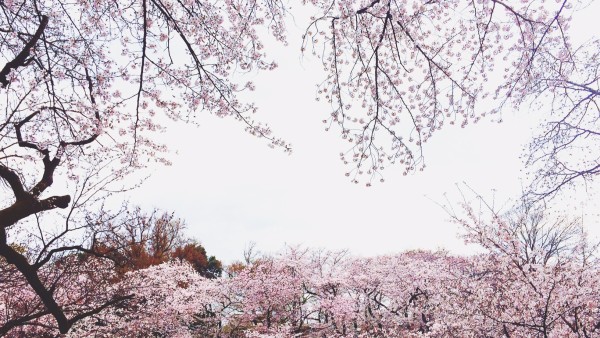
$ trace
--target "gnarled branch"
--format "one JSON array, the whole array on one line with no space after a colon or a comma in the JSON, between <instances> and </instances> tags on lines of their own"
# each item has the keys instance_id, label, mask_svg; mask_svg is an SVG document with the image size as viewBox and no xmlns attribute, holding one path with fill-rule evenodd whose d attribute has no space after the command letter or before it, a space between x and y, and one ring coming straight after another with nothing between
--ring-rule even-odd
<instances>
[{"instance_id":1,"label":"gnarled branch","mask_svg":"<svg viewBox=\"0 0 600 338\"><path fill-rule=\"evenodd\" d=\"M46 27L48 22L48 18L46 15L42 15L41 21L35 33L29 41L23 48L19 54L11 61L6 64L0 72L0 82L3 88L7 87L10 82L8 76L12 69L16 69L19 67L26 66L28 62L28 58L31 50L35 45L42 35L44 30Z\"/></svg>"}]
</instances>

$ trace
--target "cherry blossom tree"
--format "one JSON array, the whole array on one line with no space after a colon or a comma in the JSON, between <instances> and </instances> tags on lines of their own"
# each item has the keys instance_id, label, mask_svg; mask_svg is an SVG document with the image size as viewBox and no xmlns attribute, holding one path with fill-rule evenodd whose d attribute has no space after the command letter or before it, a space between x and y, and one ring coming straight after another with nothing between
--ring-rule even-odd
<instances>
[{"instance_id":1,"label":"cherry blossom tree","mask_svg":"<svg viewBox=\"0 0 600 338\"><path fill-rule=\"evenodd\" d=\"M109 261L100 260L93 256L88 257L72 255L43 266L37 270L37 274L50 288L54 302L60 304L62 313L69 318L69 323L74 323L81 319L98 314L108 308L132 299L132 295L130 290L112 282L116 275L114 267ZM0 335L13 337L26 336L54 336L60 331L59 322L55 318L55 309L49 307L44 299L39 296L33 284L13 265L3 261L0 265L3 277L2 284L2 297L0 303L2 310L2 315L0 319Z\"/></svg>"},{"instance_id":2,"label":"cherry blossom tree","mask_svg":"<svg viewBox=\"0 0 600 338\"><path fill-rule=\"evenodd\" d=\"M217 301L220 294L217 284L203 277L187 263L174 261L157 265L144 269L128 272L117 285L129 290L137 296L122 307L112 307L107 310L86 318L75 325L69 335L73 337L87 336L106 337L145 337L150 336L173 337L190 337L195 334L206 337L208 332L204 330L213 318L199 318L205 306L209 306Z\"/></svg>"},{"instance_id":3,"label":"cherry blossom tree","mask_svg":"<svg viewBox=\"0 0 600 338\"><path fill-rule=\"evenodd\" d=\"M116 278L114 268L107 266L103 267L97 264L103 262L96 260L85 265L88 269L84 275L80 265L72 265L77 270L65 272L62 266L60 273L67 274L56 293L56 299L65 305L65 311L81 308L81 303L94 311L81 316L66 336L71 337L91 336L100 337L190 336L196 334L207 336L215 321L213 317L200 317L205 313L204 308L216 303L220 294L218 284L203 277L187 263L175 261L149 267L145 269L128 272L116 282L107 283L107 275L97 279L98 271L106 269ZM44 311L44 304L39 301L36 294L26 285L14 285L9 289L3 289L4 323L2 334L9 333L9 336L29 336L52 337L58 335L58 329L48 311ZM109 295L113 292L126 292L135 296L98 310L99 301L98 295L103 293Z\"/></svg>"},{"instance_id":4,"label":"cherry blossom tree","mask_svg":"<svg viewBox=\"0 0 600 338\"><path fill-rule=\"evenodd\" d=\"M209 310L216 306L218 284L206 282L205 278L216 278L220 272L220 262L213 257L211 267L203 247L196 243L186 241L181 234L185 224L172 214L155 211L147 213L126 204L115 216L104 212L94 218L96 222L86 227L90 244L86 247L54 259L38 270L38 275L52 286L52 295L65 313L75 319L69 333L73 337L87 335L111 337L116 335L137 337L157 334L169 336L195 331L210 332L218 322ZM1 265L3 293L0 303L5 309L5 317L0 319L1 334L33 336L56 336L60 330L51 314L19 271L12 265L3 260ZM31 246L13 248L27 257L31 256ZM190 326L199 327L192 330Z\"/></svg>"},{"instance_id":5,"label":"cherry blossom tree","mask_svg":"<svg viewBox=\"0 0 600 338\"><path fill-rule=\"evenodd\" d=\"M452 299L445 303L453 308L454 315L449 318L462 327L471 327L470 334L475 336L488 335L548 337L552 336L577 337L589 337L597 335L600 328L600 320L598 303L599 263L597 255L598 244L591 243L579 222L561 218L549 217L546 210L534 205L522 203L508 214L501 214L483 200L480 196L476 196L480 207L476 208L472 203L464 204L464 215L453 214L453 219L463 227L466 241L481 245L488 253L470 259L471 267L460 277L461 287L454 289L451 295ZM462 322L459 318L469 318L469 323Z\"/></svg>"},{"instance_id":6,"label":"cherry blossom tree","mask_svg":"<svg viewBox=\"0 0 600 338\"><path fill-rule=\"evenodd\" d=\"M124 189L121 179L152 160L166 163L165 146L154 141L152 134L162 128L156 113L176 120L192 120L197 111L205 110L222 117L231 116L242 122L250 133L270 140L272 145L290 149L282 141L271 136L269 128L252 120L250 115L256 108L235 98L238 92L253 89L252 83L237 83L231 78L233 73L272 69L277 65L267 59L256 27L267 26L276 39L285 41L282 18L285 10L281 1L228 2L221 5L202 1L172 1L166 0L74 2L31 0L1 2L0 49L3 66L0 70L3 116L0 126L0 175L10 195L3 194L0 215L0 255L21 273L47 310L55 319L61 333L66 333L88 310L69 317L66 306L57 299L56 282L44 276L43 269L76 252L95 254L91 249L92 239L81 234L91 222L89 213L97 202L108 194ZM25 241L30 249L27 254L18 252L11 244ZM62 226L54 227L51 217L61 218ZM125 298L116 295L105 304L113 304ZM66 213L55 213L49 217L47 211L64 208Z\"/></svg>"}]
</instances>

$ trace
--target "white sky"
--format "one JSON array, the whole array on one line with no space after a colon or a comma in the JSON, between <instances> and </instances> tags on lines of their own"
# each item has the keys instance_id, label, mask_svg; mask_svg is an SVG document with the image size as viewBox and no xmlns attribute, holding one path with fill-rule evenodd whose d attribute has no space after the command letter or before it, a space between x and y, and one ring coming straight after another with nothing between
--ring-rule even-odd
<instances>
[{"instance_id":1,"label":"white sky","mask_svg":"<svg viewBox=\"0 0 600 338\"><path fill-rule=\"evenodd\" d=\"M385 183L376 182L369 189L363 184L354 184L343 174L348 170L339 159L339 153L348 149L348 144L340 138L336 129L325 133L322 121L330 112L326 103L315 102L316 84L325 77L319 62L310 56L300 57L300 40L306 21L296 14L296 23L289 26L289 47L267 44L267 51L279 64L278 70L253 76L258 89L248 97L260 107L255 119L268 122L276 134L292 144L294 152L290 156L267 147L267 142L244 133L243 126L231 119L219 119L207 113L200 115L200 127L178 124L170 127L164 136L173 152L171 167L155 167L149 180L129 197L132 202L148 209L154 207L173 212L188 223L188 235L200 241L209 253L227 263L241 259L244 246L253 241L262 252L278 251L287 243L330 249L348 249L356 255L375 255L419 248L428 249L445 248L456 253L466 253L470 251L457 236L458 227L448 221L448 215L434 202L444 202L446 192L450 201L458 201L457 183L466 182L483 195L492 196L495 188L496 201L505 202L510 198L516 198L521 191L522 148L532 136L531 128L535 126L535 117L524 113L506 112L502 124L483 122L463 128L449 126L435 135L425 147L427 169L423 172L403 177L400 167L388 166L384 172ZM561 208L576 216L584 215L585 223L593 234L599 234L597 223L600 219L588 203L586 191L580 190L575 197L560 199ZM594 18L600 11L597 1L595 6L579 14L573 25L572 33L576 39L582 39L598 33L598 25L593 24ZM564 207L566 199L572 202Z\"/></svg>"}]
</instances>

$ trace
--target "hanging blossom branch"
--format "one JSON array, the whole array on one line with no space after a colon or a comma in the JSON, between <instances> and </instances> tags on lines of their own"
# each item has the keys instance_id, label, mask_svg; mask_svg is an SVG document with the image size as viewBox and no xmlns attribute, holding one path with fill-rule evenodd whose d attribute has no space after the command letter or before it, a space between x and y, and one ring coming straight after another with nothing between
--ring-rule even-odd
<instances>
[{"instance_id":1,"label":"hanging blossom branch","mask_svg":"<svg viewBox=\"0 0 600 338\"><path fill-rule=\"evenodd\" d=\"M543 68L548 55L570 47L566 33L569 5L565 0L558 3L555 8L545 7L533 2L514 4L497 0L475 2L458 0L444 1L424 1L369 0L359 1L331 0L305 0L321 9L320 15L313 18L304 36L303 49L321 58L328 76L319 87L317 99L326 101L334 108L329 118L324 120L328 130L335 126L352 147L341 154L341 160L351 168L346 174L356 183L361 175L367 176L367 186L375 179L383 180L382 171L388 164L401 164L404 174L425 168L424 144L444 126L458 124L463 128L490 116L497 121L501 121L500 113L508 103L515 109L536 94L535 80Z\"/></svg>"},{"instance_id":2,"label":"hanging blossom branch","mask_svg":"<svg viewBox=\"0 0 600 338\"><path fill-rule=\"evenodd\" d=\"M600 40L596 39L586 43L571 53L567 50L562 50L556 55L547 55L540 73L535 75L534 87L539 98L539 105L550 112L545 123L530 144L527 165L531 168L533 183L529 190L528 196L534 201L554 197L560 191L578 184L590 182L600 174L600 154L596 145L600 140L599 118L600 114L600 55Z\"/></svg>"}]
</instances>

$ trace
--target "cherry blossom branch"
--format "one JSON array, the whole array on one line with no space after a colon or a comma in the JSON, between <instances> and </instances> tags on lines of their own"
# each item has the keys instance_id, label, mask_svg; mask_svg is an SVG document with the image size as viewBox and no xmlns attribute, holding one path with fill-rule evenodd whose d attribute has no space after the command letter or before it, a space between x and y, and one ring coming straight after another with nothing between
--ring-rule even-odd
<instances>
[{"instance_id":1,"label":"cherry blossom branch","mask_svg":"<svg viewBox=\"0 0 600 338\"><path fill-rule=\"evenodd\" d=\"M0 328L0 336L4 336L14 328L21 326L31 321L42 317L51 313L47 310L43 310L32 314L22 316L15 319L10 320L4 323Z\"/></svg>"},{"instance_id":2,"label":"cherry blossom branch","mask_svg":"<svg viewBox=\"0 0 600 338\"><path fill-rule=\"evenodd\" d=\"M14 171L0 163L0 177L6 181L10 186L14 194L17 199L21 199L25 197L26 193L21 181L19 177Z\"/></svg>"},{"instance_id":3,"label":"cherry blossom branch","mask_svg":"<svg viewBox=\"0 0 600 338\"><path fill-rule=\"evenodd\" d=\"M11 81L7 78L13 68L15 70L20 67L27 66L30 53L42 35L48 23L48 16L42 14L40 24L34 34L31 38L25 45L19 54L11 61L6 64L0 72L0 82L5 89Z\"/></svg>"}]
</instances>

